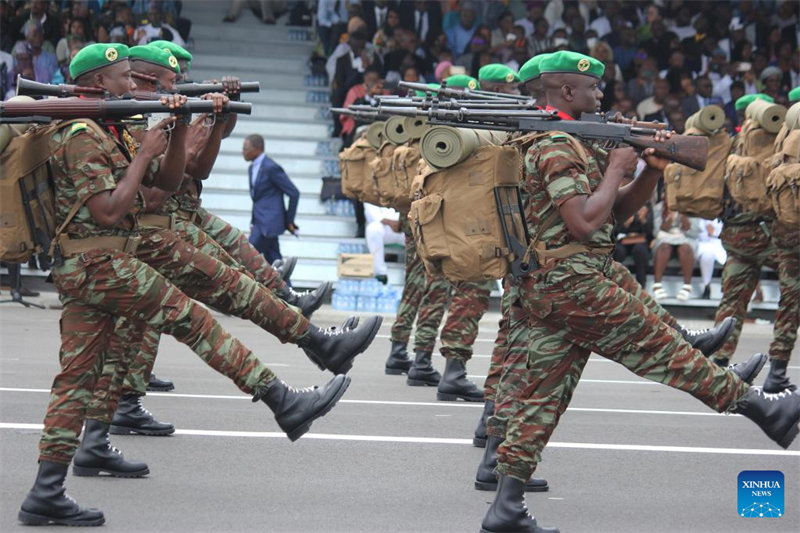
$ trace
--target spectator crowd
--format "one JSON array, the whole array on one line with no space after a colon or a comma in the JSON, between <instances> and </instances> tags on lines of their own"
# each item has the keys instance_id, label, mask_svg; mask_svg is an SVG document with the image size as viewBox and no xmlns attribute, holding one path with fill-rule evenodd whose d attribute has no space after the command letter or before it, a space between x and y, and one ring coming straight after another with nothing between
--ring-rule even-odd
<instances>
[{"instance_id":1,"label":"spectator crowd","mask_svg":"<svg viewBox=\"0 0 800 533\"><path fill-rule=\"evenodd\" d=\"M800 84L800 27L798 23L800 3L793 1L724 1L512 0L444 0L440 1L388 0L321 0L317 1L318 55L325 55L325 68L331 87L331 105L338 107L370 101L376 94L405 94L398 87L399 80L437 84L452 74L464 73L476 78L481 67L490 63L502 63L516 70L534 55L561 50L571 50L590 55L606 64L602 83L601 111L616 111L629 118L662 122L682 134L686 118L705 106L716 103L726 111L726 129L734 135L740 123L733 103L744 94L764 93L772 97L776 103L788 105L787 92ZM622 261L629 255L642 285L649 269L655 274L654 296L659 299L670 296L685 300L692 295L691 276L696 261L701 265L703 297L709 298L711 274L715 262L724 263L724 251L719 243L719 222L687 218L663 205L663 186L657 198L628 221L619 221L616 257ZM678 294L668 295L661 282L669 259L676 257L684 283ZM333 117L334 136L342 137L344 146L351 144L357 123L350 117ZM365 222L357 207L356 214L360 229Z\"/></svg>"},{"instance_id":2,"label":"spectator crowd","mask_svg":"<svg viewBox=\"0 0 800 533\"><path fill-rule=\"evenodd\" d=\"M0 0L0 99L7 99L15 94L15 81L18 76L44 83L71 83L68 66L73 56L83 47L94 42L117 42L132 46L163 39L185 46L191 27L191 21L181 16L183 2L175 0Z\"/></svg>"}]
</instances>

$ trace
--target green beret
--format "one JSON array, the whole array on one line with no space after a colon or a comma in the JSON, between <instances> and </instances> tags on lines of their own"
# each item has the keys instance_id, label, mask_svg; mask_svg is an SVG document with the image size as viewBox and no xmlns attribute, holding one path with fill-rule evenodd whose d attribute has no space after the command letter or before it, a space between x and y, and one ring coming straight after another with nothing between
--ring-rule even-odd
<instances>
[{"instance_id":1,"label":"green beret","mask_svg":"<svg viewBox=\"0 0 800 533\"><path fill-rule=\"evenodd\" d=\"M433 89L438 89L440 88L440 84L432 82L431 83L427 83L428 87L432 88Z\"/></svg>"},{"instance_id":2,"label":"green beret","mask_svg":"<svg viewBox=\"0 0 800 533\"><path fill-rule=\"evenodd\" d=\"M69 68L70 76L74 79L90 71L107 66L120 61L125 60L129 57L129 49L125 44L111 43L95 43L87 46L81 49L75 56L70 63Z\"/></svg>"},{"instance_id":3,"label":"green beret","mask_svg":"<svg viewBox=\"0 0 800 533\"><path fill-rule=\"evenodd\" d=\"M169 69L179 74L180 70L177 58L165 49L148 45L136 46L130 48L130 59L147 62L155 65Z\"/></svg>"},{"instance_id":4,"label":"green beret","mask_svg":"<svg viewBox=\"0 0 800 533\"><path fill-rule=\"evenodd\" d=\"M482 82L484 81L494 83L518 83L520 79L516 72L512 69L505 65L500 63L491 63L480 68L478 78Z\"/></svg>"},{"instance_id":5,"label":"green beret","mask_svg":"<svg viewBox=\"0 0 800 533\"><path fill-rule=\"evenodd\" d=\"M551 54L539 54L530 59L520 68L519 77L522 83L538 78L540 74L540 64L543 59Z\"/></svg>"},{"instance_id":6,"label":"green beret","mask_svg":"<svg viewBox=\"0 0 800 533\"><path fill-rule=\"evenodd\" d=\"M448 88L466 88L472 90L478 89L479 85L478 81L474 78L470 76L462 74L458 74L449 77L445 80Z\"/></svg>"},{"instance_id":7,"label":"green beret","mask_svg":"<svg viewBox=\"0 0 800 533\"><path fill-rule=\"evenodd\" d=\"M179 45L170 41L159 40L148 43L149 46L155 46L159 48L166 49L179 60L183 60L187 61L187 69L191 67L191 62L193 58L192 54L186 50L186 49Z\"/></svg>"},{"instance_id":8,"label":"green beret","mask_svg":"<svg viewBox=\"0 0 800 533\"><path fill-rule=\"evenodd\" d=\"M736 111L743 111L747 108L749 104L756 100L762 100L766 101L770 103L774 103L774 99L766 94L759 93L757 94L748 94L743 96L736 100L734 106Z\"/></svg>"},{"instance_id":9,"label":"green beret","mask_svg":"<svg viewBox=\"0 0 800 533\"><path fill-rule=\"evenodd\" d=\"M595 58L575 52L564 50L547 55L539 64L539 69L541 74L559 73L566 73L581 74L598 78L602 77L605 70L604 64Z\"/></svg>"},{"instance_id":10,"label":"green beret","mask_svg":"<svg viewBox=\"0 0 800 533\"><path fill-rule=\"evenodd\" d=\"M800 101L800 86L798 86L789 91L788 96L789 102L793 102Z\"/></svg>"}]
</instances>

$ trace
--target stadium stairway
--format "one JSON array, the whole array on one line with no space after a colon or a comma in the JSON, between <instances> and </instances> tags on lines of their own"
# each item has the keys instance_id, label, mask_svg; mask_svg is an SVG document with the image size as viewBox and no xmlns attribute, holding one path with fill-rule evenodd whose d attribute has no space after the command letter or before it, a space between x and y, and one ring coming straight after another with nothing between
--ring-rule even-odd
<instances>
[{"instance_id":1,"label":"stadium stairway","mask_svg":"<svg viewBox=\"0 0 800 533\"><path fill-rule=\"evenodd\" d=\"M248 165L241 153L244 137L257 132L265 138L265 153L282 166L301 193L296 222L300 229L298 238L286 233L280 239L282 253L300 258L292 279L297 287L309 287L337 279L337 251L340 243L364 243L363 239L354 239L356 227L353 217L328 215L320 199L321 177L339 174L337 156L340 141L330 138L329 95L326 79L310 75L309 58L315 46L314 29L285 26L286 15L280 18L277 25L264 25L246 8L235 23L221 23L227 3L193 1L184 3L192 22L192 80L197 81L234 75L248 81L260 81L262 90L257 94L243 94L243 100L253 103L253 115L240 117L233 134L223 141L219 157L203 191L203 205L244 231L248 231L252 205L249 193L247 174ZM400 286L404 275L401 263L390 263L390 283Z\"/></svg>"}]
</instances>

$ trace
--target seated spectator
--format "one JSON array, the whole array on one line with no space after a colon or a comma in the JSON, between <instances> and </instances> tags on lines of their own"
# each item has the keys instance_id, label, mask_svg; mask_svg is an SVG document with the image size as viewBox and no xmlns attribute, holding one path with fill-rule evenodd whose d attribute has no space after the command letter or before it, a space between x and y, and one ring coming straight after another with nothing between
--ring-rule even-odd
<instances>
[{"instance_id":1,"label":"seated spectator","mask_svg":"<svg viewBox=\"0 0 800 533\"><path fill-rule=\"evenodd\" d=\"M487 25L479 25L476 29L464 53L457 58L455 64L464 67L472 75L471 71L476 57L484 52L488 52L490 47L490 31Z\"/></svg>"},{"instance_id":2,"label":"seated spectator","mask_svg":"<svg viewBox=\"0 0 800 533\"><path fill-rule=\"evenodd\" d=\"M326 69L329 79L332 83L334 79L337 60L344 55L349 53L351 49L349 42L349 35L360 29L366 39L366 23L359 17L352 17L347 24L347 32L341 36L344 40L336 45L333 52L328 59L326 63ZM366 42L365 47L366 51L370 54L376 53L374 47L371 42Z\"/></svg>"},{"instance_id":3,"label":"seated spectator","mask_svg":"<svg viewBox=\"0 0 800 533\"><path fill-rule=\"evenodd\" d=\"M418 72L427 72L431 68L423 57L417 53L418 41L415 33L401 28L397 28L394 32L395 40L395 49L387 54L383 57L383 65L387 72L387 79L389 79L389 71L395 72L396 79L400 79L400 73L405 67L414 66Z\"/></svg>"},{"instance_id":4,"label":"seated spectator","mask_svg":"<svg viewBox=\"0 0 800 533\"><path fill-rule=\"evenodd\" d=\"M534 22L534 30L530 35L526 35L528 42L528 48L530 56L532 57L539 54L548 52L552 46L552 40L549 35L549 22L544 18L540 18Z\"/></svg>"},{"instance_id":5,"label":"seated spectator","mask_svg":"<svg viewBox=\"0 0 800 533\"><path fill-rule=\"evenodd\" d=\"M59 19L52 11L48 13L48 6L49 2L42 0L34 0L30 2L30 8L24 12L20 18L23 23L22 27L18 26L21 34L25 36L27 23L32 22L37 23L43 36L43 41L47 43L44 47L47 51L54 53L56 45L61 36L61 29Z\"/></svg>"},{"instance_id":6,"label":"seated spectator","mask_svg":"<svg viewBox=\"0 0 800 533\"><path fill-rule=\"evenodd\" d=\"M249 5L253 13L265 24L275 24L276 18L287 11L287 4L286 0L231 0L231 4L227 13L222 22L235 22L245 5ZM148 16L151 16L148 9ZM183 45L180 41L178 44ZM153 3L151 1L151 9ZM141 42L138 44L146 44Z\"/></svg>"},{"instance_id":7,"label":"seated spectator","mask_svg":"<svg viewBox=\"0 0 800 533\"><path fill-rule=\"evenodd\" d=\"M381 77L379 69L373 66L365 70L363 82L354 86L348 90L343 106L344 108L354 104L371 104L375 102L375 96L384 93L384 81ZM350 146L353 141L353 135L358 126L368 123L347 115L338 115L341 125L342 136L344 140L343 145Z\"/></svg>"},{"instance_id":8,"label":"seated spectator","mask_svg":"<svg viewBox=\"0 0 800 533\"><path fill-rule=\"evenodd\" d=\"M451 71L452 63L449 61L442 61L437 64L434 73L435 83L440 83L451 75Z\"/></svg>"},{"instance_id":9,"label":"seated spectator","mask_svg":"<svg viewBox=\"0 0 800 533\"><path fill-rule=\"evenodd\" d=\"M363 28L359 28L348 36L349 49L345 54L338 58L332 84L331 104L335 107L341 107L350 88L363 82L363 77L367 68L374 66L379 72L384 69L377 53L368 51L366 47L366 34ZM339 134L338 120L333 131L335 135Z\"/></svg>"},{"instance_id":10,"label":"seated spectator","mask_svg":"<svg viewBox=\"0 0 800 533\"><path fill-rule=\"evenodd\" d=\"M631 74L636 71L632 69L634 57L638 53L639 48L636 42L636 34L630 22L624 21L617 28L619 39L619 44L613 47L614 57L614 61L618 64L624 75Z\"/></svg>"},{"instance_id":11,"label":"seated spectator","mask_svg":"<svg viewBox=\"0 0 800 533\"><path fill-rule=\"evenodd\" d=\"M664 105L669 94L669 81L659 78L654 81L653 95L643 100L637 105L636 110L640 120L647 121L655 121L667 123L667 116L664 110Z\"/></svg>"},{"instance_id":12,"label":"seated spectator","mask_svg":"<svg viewBox=\"0 0 800 533\"><path fill-rule=\"evenodd\" d=\"M324 55L328 56L332 53L334 46L338 41L339 37L345 30L348 17L345 3L340 0L319 0L317 6L317 27Z\"/></svg>"},{"instance_id":13,"label":"seated spectator","mask_svg":"<svg viewBox=\"0 0 800 533\"><path fill-rule=\"evenodd\" d=\"M373 37L372 42L379 54L383 56L391 47L389 45L389 41L395 38L396 31L400 29L400 17L397 9L390 7L388 8L384 23L380 28L378 28Z\"/></svg>"},{"instance_id":14,"label":"seated spectator","mask_svg":"<svg viewBox=\"0 0 800 533\"><path fill-rule=\"evenodd\" d=\"M370 204L364 204L364 211L367 224L366 229L366 238L368 250L373 257L375 277L386 285L388 278L388 268L385 261L385 244L405 244L405 236L399 229L399 213L391 208L380 207Z\"/></svg>"},{"instance_id":15,"label":"seated spectator","mask_svg":"<svg viewBox=\"0 0 800 533\"><path fill-rule=\"evenodd\" d=\"M713 95L713 85L710 79L706 76L701 76L696 81L694 87L696 92L688 96L682 101L682 110L685 117L690 116L699 110L709 105L715 104L720 106L724 105L720 98Z\"/></svg>"},{"instance_id":16,"label":"seated spectator","mask_svg":"<svg viewBox=\"0 0 800 533\"><path fill-rule=\"evenodd\" d=\"M526 38L530 37L534 32L538 21L543 20L547 23L547 27L549 30L549 24L543 15L543 10L541 6L534 3L532 3L527 12L525 17L514 21L514 25L521 26L524 30Z\"/></svg>"},{"instance_id":17,"label":"seated spectator","mask_svg":"<svg viewBox=\"0 0 800 533\"><path fill-rule=\"evenodd\" d=\"M513 52L514 44L517 38L513 31L514 27L513 16L510 11L504 11L500 16L497 27L491 32L490 52L494 55L503 63L511 59Z\"/></svg>"},{"instance_id":18,"label":"seated spectator","mask_svg":"<svg viewBox=\"0 0 800 533\"><path fill-rule=\"evenodd\" d=\"M620 82L624 80L622 72L619 66L614 61L614 53L611 47L604 41L599 41L590 48L589 55L603 62L606 66L606 71L612 70L613 74L613 79Z\"/></svg>"},{"instance_id":19,"label":"seated spectator","mask_svg":"<svg viewBox=\"0 0 800 533\"><path fill-rule=\"evenodd\" d=\"M718 220L708 220L700 219L699 230L697 241L697 250L698 262L700 266L702 283L703 288L702 299L710 299L710 283L713 276L714 264L715 262L722 266L724 265L727 259L727 253L723 246L719 236L722 230L722 222Z\"/></svg>"},{"instance_id":20,"label":"seated spectator","mask_svg":"<svg viewBox=\"0 0 800 533\"><path fill-rule=\"evenodd\" d=\"M72 50L78 50L87 44L85 41L85 28L83 19L71 19L66 35L58 42L56 49L56 57L60 66L62 67L62 72L64 65L68 66L70 59Z\"/></svg>"},{"instance_id":21,"label":"seated spectator","mask_svg":"<svg viewBox=\"0 0 800 533\"><path fill-rule=\"evenodd\" d=\"M623 263L628 256L633 256L635 277L641 286L645 286L650 254L650 245L653 239L653 216L651 207L649 203L639 209L637 213L630 217L623 223L615 226L616 241L613 256L616 261Z\"/></svg>"},{"instance_id":22,"label":"seated spectator","mask_svg":"<svg viewBox=\"0 0 800 533\"><path fill-rule=\"evenodd\" d=\"M665 299L668 295L661 282L668 262L674 252L677 254L683 279L683 285L677 295L677 299L684 301L688 300L692 293L691 281L696 247L696 232L691 219L684 215L670 210L665 201L656 205L654 211L654 220L659 221L659 228L654 243L654 283L652 289L652 295L657 300Z\"/></svg>"},{"instance_id":23,"label":"seated spectator","mask_svg":"<svg viewBox=\"0 0 800 533\"><path fill-rule=\"evenodd\" d=\"M781 81L783 77L783 72L778 67L772 66L767 66L761 73L759 77L762 85L762 88L760 92L768 95L774 99L777 99L781 96L785 96L780 92Z\"/></svg>"},{"instance_id":24,"label":"seated spectator","mask_svg":"<svg viewBox=\"0 0 800 533\"><path fill-rule=\"evenodd\" d=\"M667 123L670 128L679 134L683 134L685 130L685 122L687 117L684 114L680 109L676 109L668 112L667 115Z\"/></svg>"},{"instance_id":25,"label":"seated spectator","mask_svg":"<svg viewBox=\"0 0 800 533\"><path fill-rule=\"evenodd\" d=\"M633 100L634 104L638 106L641 101L653 95L654 87L654 83L657 76L657 65L655 59L651 58L646 58L639 66L636 77L628 81L626 88L627 95Z\"/></svg>"},{"instance_id":26,"label":"seated spectator","mask_svg":"<svg viewBox=\"0 0 800 533\"><path fill-rule=\"evenodd\" d=\"M692 24L692 12L688 6L685 5L680 8L677 14L674 25L669 28L669 31L676 34L681 40L694 36L697 32L695 28Z\"/></svg>"},{"instance_id":27,"label":"seated spectator","mask_svg":"<svg viewBox=\"0 0 800 533\"><path fill-rule=\"evenodd\" d=\"M35 80L42 83L63 83L63 78L58 67L58 62L54 53L44 50L43 47L44 40L41 28L37 22L30 20L25 25L25 41L20 41L14 49L19 52L18 56L24 58L26 51L32 63ZM26 47L20 47L19 43L25 43Z\"/></svg>"},{"instance_id":28,"label":"seated spectator","mask_svg":"<svg viewBox=\"0 0 800 533\"><path fill-rule=\"evenodd\" d=\"M4 100L15 95L15 84L12 78L14 71L14 57L10 54L4 51L0 50L0 99Z\"/></svg>"},{"instance_id":29,"label":"seated spectator","mask_svg":"<svg viewBox=\"0 0 800 533\"><path fill-rule=\"evenodd\" d=\"M180 35L177 29L164 22L160 4L156 2L151 2L148 11L148 18L143 25L139 26L136 30L136 42L140 45L145 45L154 40L165 40L173 42L181 46L185 47L185 42Z\"/></svg>"},{"instance_id":30,"label":"seated spectator","mask_svg":"<svg viewBox=\"0 0 800 533\"><path fill-rule=\"evenodd\" d=\"M465 53L474 33L477 28L477 23L475 7L471 2L463 2L460 7L459 14L459 23L456 25L446 30L449 48L457 57Z\"/></svg>"},{"instance_id":31,"label":"seated spectator","mask_svg":"<svg viewBox=\"0 0 800 533\"><path fill-rule=\"evenodd\" d=\"M401 25L407 29L415 32L421 42L428 42L432 32L442 31L442 11L440 2L433 2L422 0L416 0L413 2L401 2L399 6Z\"/></svg>"},{"instance_id":32,"label":"seated spectator","mask_svg":"<svg viewBox=\"0 0 800 533\"><path fill-rule=\"evenodd\" d=\"M526 63L531 56L529 52L529 45L526 38L522 37L515 42L511 60L505 63L511 69L518 71Z\"/></svg>"},{"instance_id":33,"label":"seated spectator","mask_svg":"<svg viewBox=\"0 0 800 533\"><path fill-rule=\"evenodd\" d=\"M731 98L729 102L725 104L724 109L727 119L731 122L727 129L730 131L739 126L738 115L735 108L735 102L744 95L744 82L737 80L730 85L730 92Z\"/></svg>"}]
</instances>

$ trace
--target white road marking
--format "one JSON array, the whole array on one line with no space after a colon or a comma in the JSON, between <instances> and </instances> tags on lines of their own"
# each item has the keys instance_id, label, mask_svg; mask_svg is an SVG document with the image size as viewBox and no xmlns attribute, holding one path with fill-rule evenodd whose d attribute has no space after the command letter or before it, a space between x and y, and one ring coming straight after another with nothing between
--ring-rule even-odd
<instances>
[{"instance_id":1,"label":"white road marking","mask_svg":"<svg viewBox=\"0 0 800 533\"><path fill-rule=\"evenodd\" d=\"M580 449L615 451L638 451L672 453L695 453L725 455L757 455L780 456L800 456L800 451L761 449L714 448L704 447L662 446L619 444L554 442L548 442L548 448ZM326 440L399 443L422 444L443 444L472 445L472 439L360 435L338 434L317 434L311 433L303 436L303 440ZM279 432L255 432L185 429L177 429L174 434L192 436L253 438L286 438L284 434ZM43 424L9 423L0 423L0 429L7 429L42 430Z\"/></svg>"},{"instance_id":2,"label":"white road marking","mask_svg":"<svg viewBox=\"0 0 800 533\"><path fill-rule=\"evenodd\" d=\"M341 399L339 404L348 404L378 405L424 407L451 408L460 408L483 409L483 403L479 402L426 402L404 401L369 400ZM725 415L708 410L700 412L688 411L653 410L635 409L597 408L570 407L566 410L577 412L588 412L630 414L665 415L692 416L741 416L739 415ZM165 392L151 392L146 396L170 398L184 398L230 400L252 400L246 395L212 395ZM48 389L0 388L0 392L49 393Z\"/></svg>"}]
</instances>

